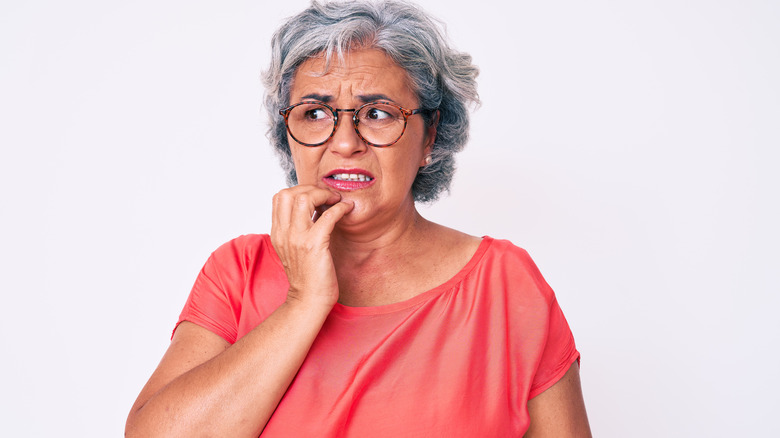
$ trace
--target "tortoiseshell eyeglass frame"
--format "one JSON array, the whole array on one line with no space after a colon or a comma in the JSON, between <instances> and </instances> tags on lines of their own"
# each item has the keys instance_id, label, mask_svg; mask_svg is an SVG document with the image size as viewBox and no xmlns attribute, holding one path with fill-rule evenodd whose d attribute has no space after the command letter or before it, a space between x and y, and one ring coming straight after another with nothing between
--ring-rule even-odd
<instances>
[{"instance_id":1,"label":"tortoiseshell eyeglass frame","mask_svg":"<svg viewBox=\"0 0 780 438\"><path fill-rule=\"evenodd\" d=\"M290 106L279 111L283 117L287 131L296 142L304 146L310 147L314 147L322 145L328 142L335 134L338 125L340 112L353 112L352 120L354 128L357 134L366 144L376 147L386 147L391 146L398 142L403 136L408 122L408 117L417 114L435 111L435 110L421 108L410 110L393 103L385 101L373 101L352 109L336 109L325 103L320 101L304 101ZM368 106L378 104L389 105L400 110L404 117L404 123L403 128L398 138L392 142L384 144L379 144L373 143L364 138L358 129L359 123L357 115L362 109ZM330 110L333 115L334 122L332 131L328 137L321 142L312 144L302 142L296 138L290 129L288 118L291 111L296 107L305 104L318 104Z\"/></svg>"}]
</instances>

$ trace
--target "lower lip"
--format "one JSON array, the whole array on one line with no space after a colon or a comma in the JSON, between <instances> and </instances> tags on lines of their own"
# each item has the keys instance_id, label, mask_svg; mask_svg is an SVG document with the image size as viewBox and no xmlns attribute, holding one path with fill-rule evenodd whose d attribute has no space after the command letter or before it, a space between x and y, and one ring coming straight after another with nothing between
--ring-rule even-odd
<instances>
[{"instance_id":1,"label":"lower lip","mask_svg":"<svg viewBox=\"0 0 780 438\"><path fill-rule=\"evenodd\" d=\"M349 181L339 180L327 177L322 179L324 183L330 187L340 191L353 191L363 189L368 187L374 184L375 179L368 181Z\"/></svg>"}]
</instances>

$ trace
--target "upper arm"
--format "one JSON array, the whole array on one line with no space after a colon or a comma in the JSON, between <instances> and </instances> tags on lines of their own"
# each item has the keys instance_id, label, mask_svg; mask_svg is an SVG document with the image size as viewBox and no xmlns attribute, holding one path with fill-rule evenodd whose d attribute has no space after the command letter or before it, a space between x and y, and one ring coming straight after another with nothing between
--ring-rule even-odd
<instances>
[{"instance_id":1,"label":"upper arm","mask_svg":"<svg viewBox=\"0 0 780 438\"><path fill-rule=\"evenodd\" d=\"M530 425L525 435L526 438L542 438L546 437L563 438L588 438L592 436L590 430L581 389L578 363L574 362L564 376L550 388L528 401L528 408L530 419Z\"/></svg>"},{"instance_id":2,"label":"upper arm","mask_svg":"<svg viewBox=\"0 0 780 438\"><path fill-rule=\"evenodd\" d=\"M132 408L130 416L137 411L156 393L176 378L218 355L232 345L220 336L202 327L188 321L184 321L179 324L175 332L170 345L158 366L142 390Z\"/></svg>"}]
</instances>

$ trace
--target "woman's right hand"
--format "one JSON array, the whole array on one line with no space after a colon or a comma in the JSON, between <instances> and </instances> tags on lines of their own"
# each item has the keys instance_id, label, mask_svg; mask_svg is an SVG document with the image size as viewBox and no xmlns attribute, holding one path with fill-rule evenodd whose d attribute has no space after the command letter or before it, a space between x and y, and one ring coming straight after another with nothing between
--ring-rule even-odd
<instances>
[{"instance_id":1,"label":"woman's right hand","mask_svg":"<svg viewBox=\"0 0 780 438\"><path fill-rule=\"evenodd\" d=\"M354 207L354 203L342 201L338 193L312 186L297 186L280 191L274 198L271 237L273 245L283 264L290 283L288 299L251 331L232 345L207 329L185 321L176 330L170 347L134 405L128 417L125 435L146 437L205 436L258 437L297 373L339 294L334 264L329 249L331 234L336 223Z\"/></svg>"},{"instance_id":2,"label":"woman's right hand","mask_svg":"<svg viewBox=\"0 0 780 438\"><path fill-rule=\"evenodd\" d=\"M340 193L310 185L299 185L279 192L274 196L271 233L271 242L282 262L290 284L287 301L299 301L311 304L321 304L330 308L337 302L339 295L336 273L330 250L331 235L337 222L354 208L353 202L341 201Z\"/></svg>"}]
</instances>

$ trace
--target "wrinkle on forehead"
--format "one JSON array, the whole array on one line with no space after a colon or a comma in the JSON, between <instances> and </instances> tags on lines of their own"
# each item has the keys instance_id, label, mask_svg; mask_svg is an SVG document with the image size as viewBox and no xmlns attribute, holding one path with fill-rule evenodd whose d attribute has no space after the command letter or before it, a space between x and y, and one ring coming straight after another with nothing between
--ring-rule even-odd
<instances>
[{"instance_id":1,"label":"wrinkle on forehead","mask_svg":"<svg viewBox=\"0 0 780 438\"><path fill-rule=\"evenodd\" d=\"M405 102L408 104L417 102L417 95L413 88L407 72L382 51L378 49L359 49L345 52L342 57L327 59L324 54L316 55L306 60L298 67L291 85L291 90L300 91L295 89L297 84L302 86L303 90L298 97L308 94L331 95L334 100L342 96L385 95L388 91L392 91L396 94L404 94L411 93L415 102ZM313 79L313 81L301 81L300 75ZM403 96L396 96L395 101Z\"/></svg>"}]
</instances>

